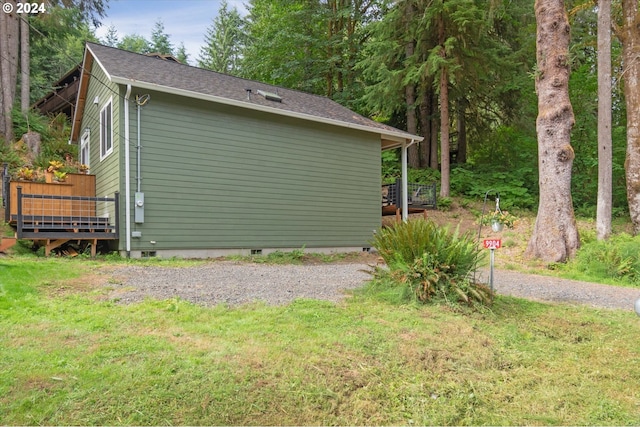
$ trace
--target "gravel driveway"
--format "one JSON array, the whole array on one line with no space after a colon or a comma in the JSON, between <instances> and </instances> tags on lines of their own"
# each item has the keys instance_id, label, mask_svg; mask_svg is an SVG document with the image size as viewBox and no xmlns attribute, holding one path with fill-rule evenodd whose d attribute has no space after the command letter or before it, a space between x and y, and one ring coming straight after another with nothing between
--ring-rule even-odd
<instances>
[{"instance_id":1,"label":"gravel driveway","mask_svg":"<svg viewBox=\"0 0 640 427\"><path fill-rule=\"evenodd\" d=\"M199 304L208 305L224 304L233 305L256 301L262 301L274 305L286 304L298 298L322 299L336 302L346 297L345 290L361 287L371 277L365 272L371 268L365 263L346 263L303 265L282 265L258 264L228 261L216 261L193 267L128 266L119 268L111 272L112 277L108 286L112 288L110 297L124 303L138 302L146 298L166 299L177 297ZM617 287L520 273L512 271L500 270L494 273L494 289L501 294L549 302L584 304L602 308L632 310L635 300L640 298L640 289ZM481 272L480 279L486 282L487 272Z\"/></svg>"}]
</instances>

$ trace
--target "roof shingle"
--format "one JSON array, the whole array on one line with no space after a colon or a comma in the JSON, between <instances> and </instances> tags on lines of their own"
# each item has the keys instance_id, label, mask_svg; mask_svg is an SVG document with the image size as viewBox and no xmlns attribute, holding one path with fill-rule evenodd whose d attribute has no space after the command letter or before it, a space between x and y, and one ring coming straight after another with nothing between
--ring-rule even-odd
<instances>
[{"instance_id":1,"label":"roof shingle","mask_svg":"<svg viewBox=\"0 0 640 427\"><path fill-rule=\"evenodd\" d=\"M129 83L133 86L152 86L161 91L177 93L188 96L211 98L211 100L228 101L240 106L252 109L268 110L278 114L291 115L312 120L335 122L339 126L353 127L379 133L383 139L390 138L394 139L421 140L422 138L364 117L337 103L328 98L245 79L195 67L170 61L160 60L156 58L93 43L87 43L87 49L99 63L112 81L121 84ZM282 98L281 102L272 101L258 94L258 90L275 93ZM247 90L252 90L249 97Z\"/></svg>"}]
</instances>

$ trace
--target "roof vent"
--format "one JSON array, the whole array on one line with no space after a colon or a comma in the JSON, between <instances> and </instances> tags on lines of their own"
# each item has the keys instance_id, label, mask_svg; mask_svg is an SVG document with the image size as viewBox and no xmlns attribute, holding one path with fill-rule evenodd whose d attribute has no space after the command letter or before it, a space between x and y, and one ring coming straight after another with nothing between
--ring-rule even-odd
<instances>
[{"instance_id":1,"label":"roof vent","mask_svg":"<svg viewBox=\"0 0 640 427\"><path fill-rule=\"evenodd\" d=\"M258 90L257 93L265 98L265 99L276 102L282 102L282 97L281 97L276 93L266 91L262 90Z\"/></svg>"}]
</instances>

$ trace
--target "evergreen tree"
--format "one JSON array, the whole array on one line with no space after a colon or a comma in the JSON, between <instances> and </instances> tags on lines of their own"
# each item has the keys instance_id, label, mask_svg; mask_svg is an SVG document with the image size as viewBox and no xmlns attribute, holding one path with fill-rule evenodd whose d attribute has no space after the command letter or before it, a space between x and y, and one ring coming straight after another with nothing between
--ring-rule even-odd
<instances>
[{"instance_id":1,"label":"evergreen tree","mask_svg":"<svg viewBox=\"0 0 640 427\"><path fill-rule=\"evenodd\" d=\"M213 19L212 23L207 29L205 37L205 45L201 49L197 64L201 67L223 73L235 75L239 74L241 54L244 47L245 37L243 30L244 23L242 18L236 8L229 10L226 0L222 0L217 16Z\"/></svg>"},{"instance_id":2,"label":"evergreen tree","mask_svg":"<svg viewBox=\"0 0 640 427\"><path fill-rule=\"evenodd\" d=\"M189 62L189 54L187 53L186 48L183 42L182 41L176 51L175 56L178 61L184 64L188 64Z\"/></svg>"},{"instance_id":3,"label":"evergreen tree","mask_svg":"<svg viewBox=\"0 0 640 427\"><path fill-rule=\"evenodd\" d=\"M540 195L538 211L532 235L525 254L549 262L563 262L574 256L580 244L580 241L575 219L571 194L571 180L573 160L575 156L571 143L571 130L575 122L572 106L569 97L569 79L570 71L569 54L570 28L564 0L536 0L535 9L537 24L537 60L539 72L536 76L536 88L538 96L538 115L537 124L539 163L539 183Z\"/></svg>"},{"instance_id":4,"label":"evergreen tree","mask_svg":"<svg viewBox=\"0 0 640 427\"><path fill-rule=\"evenodd\" d=\"M151 34L150 47L150 51L153 53L159 53L165 55L173 55L173 47L169 35L165 33L164 25L161 19L155 22L154 27Z\"/></svg>"},{"instance_id":5,"label":"evergreen tree","mask_svg":"<svg viewBox=\"0 0 640 427\"><path fill-rule=\"evenodd\" d=\"M155 52L152 47L151 43L143 37L139 35L135 34L125 35L116 46L121 49L133 52L145 54L151 52Z\"/></svg>"},{"instance_id":6,"label":"evergreen tree","mask_svg":"<svg viewBox=\"0 0 640 427\"><path fill-rule=\"evenodd\" d=\"M640 63L638 59L638 45L640 45L640 29L638 25L640 21L640 12L638 8L638 0L622 0L621 24L615 27L617 36L622 42L624 71L623 76L627 116L627 147L625 164L627 197L634 234L640 234L640 87Z\"/></svg>"},{"instance_id":7,"label":"evergreen tree","mask_svg":"<svg viewBox=\"0 0 640 427\"><path fill-rule=\"evenodd\" d=\"M107 32L105 36L104 40L102 40L102 43L108 46L115 47L119 44L119 42L116 27L112 25L107 28Z\"/></svg>"},{"instance_id":8,"label":"evergreen tree","mask_svg":"<svg viewBox=\"0 0 640 427\"><path fill-rule=\"evenodd\" d=\"M331 97L350 107L356 107L356 100L360 97L362 86L358 70L354 67L360 59L362 49L369 35L365 28L380 10L382 0L250 0L246 26L247 46L242 55L242 66L243 76Z\"/></svg>"}]
</instances>

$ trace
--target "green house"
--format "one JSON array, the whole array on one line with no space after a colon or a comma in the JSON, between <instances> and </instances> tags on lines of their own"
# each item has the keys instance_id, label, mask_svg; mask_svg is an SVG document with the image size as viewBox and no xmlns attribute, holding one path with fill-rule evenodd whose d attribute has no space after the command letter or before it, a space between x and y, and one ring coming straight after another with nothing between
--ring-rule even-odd
<instances>
[{"instance_id":1,"label":"green house","mask_svg":"<svg viewBox=\"0 0 640 427\"><path fill-rule=\"evenodd\" d=\"M153 256L213 257L228 254L247 254L299 248L316 252L367 250L373 232L381 223L380 150L408 146L422 138L363 117L327 98L226 75L182 64L171 59L137 54L88 42L85 50L76 109L73 121L72 142L79 144L80 159L96 177L96 195L100 197L120 193L120 213L106 211L104 215L118 215L120 222L120 238L114 242L121 253L130 257Z\"/></svg>"}]
</instances>

